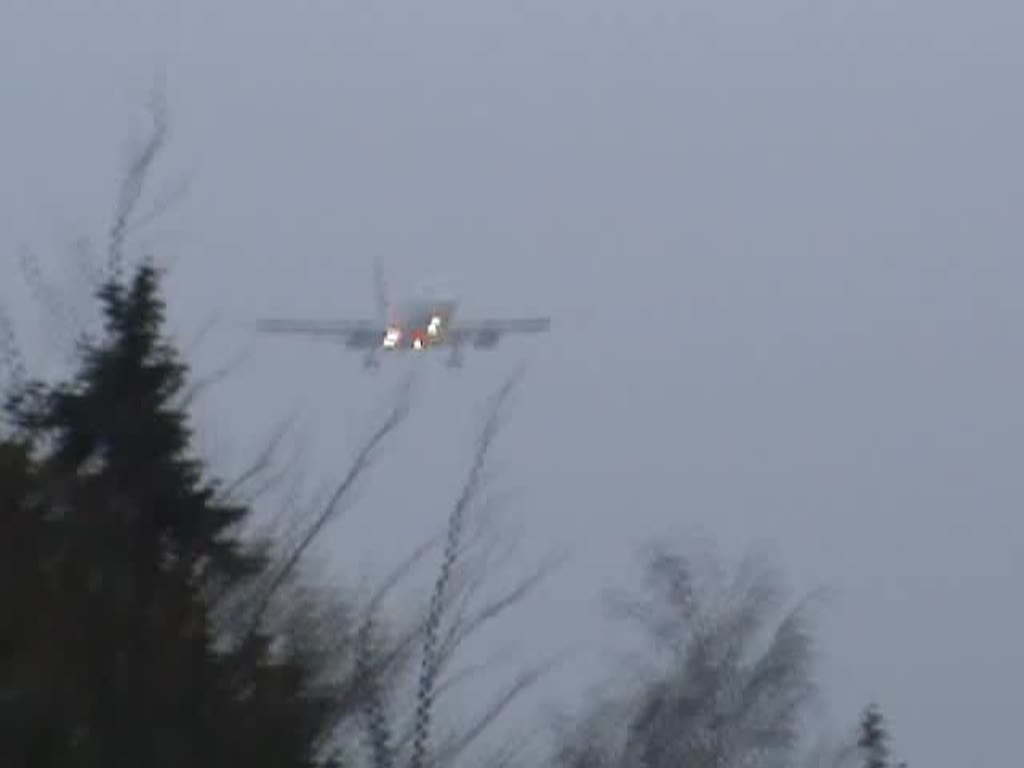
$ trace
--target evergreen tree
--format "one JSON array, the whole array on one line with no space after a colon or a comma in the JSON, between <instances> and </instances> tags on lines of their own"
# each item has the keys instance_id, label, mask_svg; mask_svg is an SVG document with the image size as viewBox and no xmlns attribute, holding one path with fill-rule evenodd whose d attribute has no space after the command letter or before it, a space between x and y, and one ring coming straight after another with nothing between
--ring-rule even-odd
<instances>
[{"instance_id":1,"label":"evergreen tree","mask_svg":"<svg viewBox=\"0 0 1024 768\"><path fill-rule=\"evenodd\" d=\"M269 548L242 547L233 529L247 517L247 506L225 502L251 474L226 489L208 479L203 465L190 454L185 366L165 337L159 270L147 263L132 272L124 250L150 171L167 138L168 114L159 85L152 106L153 130L125 171L111 225L104 277L95 271L103 329L98 341L80 341L76 376L54 387L29 381L8 320L0 310L0 364L16 391L0 411L16 429L0 433L0 766L99 768L244 765L248 768L352 765L357 745L376 768L386 768L398 754L416 766L451 764L540 672L530 670L465 726L428 750L436 701L456 680L441 678L458 645L524 597L539 573L473 612L469 598L488 563L455 569L464 520L478 493L482 463L495 428L489 420L468 481L449 521L448 546L424 628L420 616L396 634L375 616L380 599L419 557L410 558L369 602L367 621L318 593L309 601L294 598L298 561L368 466L378 446L402 421L405 397L367 443L299 543L271 556ZM387 705L403 676L412 646L422 637L424 647L411 734ZM34 263L27 263L26 278L58 322L68 319ZM143 221L161 213L166 201L158 202Z\"/></svg>"},{"instance_id":2,"label":"evergreen tree","mask_svg":"<svg viewBox=\"0 0 1024 768\"><path fill-rule=\"evenodd\" d=\"M202 464L190 456L187 416L176 404L188 372L163 337L164 308L159 293L159 271L146 263L125 284L111 278L99 293L106 325L101 342L82 345L82 368L70 383L25 388L7 410L20 431L0 442L0 762L5 766L249 766L311 766L333 726L349 705L337 688L315 686L312 658L299 652L274 656L266 633L252 631L244 644L219 654L210 595L240 588L267 569L267 558L243 548L231 531L248 510L219 502L216 484L204 481Z\"/></svg>"},{"instance_id":3,"label":"evergreen tree","mask_svg":"<svg viewBox=\"0 0 1024 768\"><path fill-rule=\"evenodd\" d=\"M889 734L885 720L878 706L871 703L862 714L859 726L858 744L864 756L864 768L889 768Z\"/></svg>"}]
</instances>

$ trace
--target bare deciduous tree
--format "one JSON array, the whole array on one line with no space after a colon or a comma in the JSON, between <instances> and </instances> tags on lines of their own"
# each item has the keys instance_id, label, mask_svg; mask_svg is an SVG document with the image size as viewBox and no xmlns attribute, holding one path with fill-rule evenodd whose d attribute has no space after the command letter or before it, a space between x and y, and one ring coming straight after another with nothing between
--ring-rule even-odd
<instances>
[{"instance_id":1,"label":"bare deciduous tree","mask_svg":"<svg viewBox=\"0 0 1024 768\"><path fill-rule=\"evenodd\" d=\"M514 383L514 376L500 393L486 421L468 477L448 519L443 541L419 546L367 600L310 584L300 567L305 554L352 496L353 486L366 475L383 443L398 430L410 406L407 386L310 521L302 523L279 551L251 542L270 564L250 581L206 592L217 612L218 645L241 677L254 671L270 653L301 666L318 687L313 696L328 703L337 726L316 747L333 765L369 762L375 768L389 768L400 757L413 768L427 768L455 764L508 706L541 675L547 664L528 669L462 727L429 747L435 711L443 696L471 675L466 671L445 677L446 670L465 640L524 599L547 570L540 568L491 601L475 600L488 574L488 559L473 555L481 540L467 533L473 510L479 503L488 455L498 430L499 412ZM126 271L128 235L163 212L183 189L158 197L148 214L137 216L154 165L168 138L169 120L161 89L152 106L153 132L132 157L122 182L108 233L105 267L80 271L104 284L116 284ZM444 547L430 602L423 615L396 620L383 616L381 601L439 542ZM221 503L246 506L289 475L275 460L286 426L275 431L249 468L231 483L217 486ZM57 321L65 314L31 253L22 267L30 286ZM0 353L14 379L25 379L10 323L0 315ZM205 389L223 379L228 368L194 382L176 399L176 406L186 411ZM413 711L406 720L398 697L411 677L416 690L406 708ZM367 736L371 749L364 755L352 750L353 738ZM80 257L93 257L87 241L81 241ZM508 748L495 755L496 765L513 754ZM295 501L300 496L297 482L287 494ZM76 334L87 333L80 320L74 320ZM419 649L420 670L413 670Z\"/></svg>"},{"instance_id":2,"label":"bare deciduous tree","mask_svg":"<svg viewBox=\"0 0 1024 768\"><path fill-rule=\"evenodd\" d=\"M651 656L635 678L642 681L586 714L582 722L562 743L556 761L567 768L594 766L615 768L687 766L725 768L790 766L798 745L800 717L814 690L812 682L812 640L805 621L806 602L783 613L783 594L776 575L762 560L747 559L724 590L701 586L701 576L691 559L665 549L656 549L646 561L649 593L640 599L619 597L611 602L617 613L638 621L644 627Z\"/></svg>"}]
</instances>

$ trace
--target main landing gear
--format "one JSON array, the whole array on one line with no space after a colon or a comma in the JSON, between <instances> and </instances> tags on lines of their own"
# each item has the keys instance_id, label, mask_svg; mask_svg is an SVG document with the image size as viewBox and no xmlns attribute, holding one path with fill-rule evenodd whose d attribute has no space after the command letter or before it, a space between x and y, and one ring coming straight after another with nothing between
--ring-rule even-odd
<instances>
[{"instance_id":1,"label":"main landing gear","mask_svg":"<svg viewBox=\"0 0 1024 768\"><path fill-rule=\"evenodd\" d=\"M461 348L457 345L452 345L451 352L447 362L447 367L452 368L461 368L463 363Z\"/></svg>"},{"instance_id":2,"label":"main landing gear","mask_svg":"<svg viewBox=\"0 0 1024 768\"><path fill-rule=\"evenodd\" d=\"M364 368L370 370L377 370L380 366L380 362L377 354L378 350L374 348L369 351L364 359Z\"/></svg>"}]
</instances>

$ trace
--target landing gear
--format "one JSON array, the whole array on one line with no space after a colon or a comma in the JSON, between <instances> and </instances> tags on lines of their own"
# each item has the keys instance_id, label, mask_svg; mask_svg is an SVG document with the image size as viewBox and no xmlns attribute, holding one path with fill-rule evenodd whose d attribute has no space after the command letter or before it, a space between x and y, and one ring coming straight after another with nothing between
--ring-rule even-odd
<instances>
[{"instance_id":1,"label":"landing gear","mask_svg":"<svg viewBox=\"0 0 1024 768\"><path fill-rule=\"evenodd\" d=\"M462 355L460 346L456 345L452 345L452 350L447 363L447 367L452 368L462 368Z\"/></svg>"}]
</instances>

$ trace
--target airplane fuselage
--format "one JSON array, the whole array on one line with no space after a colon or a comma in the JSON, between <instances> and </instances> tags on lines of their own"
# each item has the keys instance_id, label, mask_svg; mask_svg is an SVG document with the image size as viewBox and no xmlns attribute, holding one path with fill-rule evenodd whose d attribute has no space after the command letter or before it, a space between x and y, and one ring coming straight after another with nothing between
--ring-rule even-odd
<instances>
[{"instance_id":1,"label":"airplane fuselage","mask_svg":"<svg viewBox=\"0 0 1024 768\"><path fill-rule=\"evenodd\" d=\"M366 367L377 367L380 354L398 351L421 351L436 347L448 347L450 351L449 366L460 366L463 348L492 349L507 334L542 333L548 330L551 320L546 317L518 317L467 319L462 317L458 323L453 323L458 304L456 300L442 296L420 296L412 300L391 304L379 266L375 269L376 317L332 320L268 319L259 322L259 329L266 333L301 335L336 340L350 349L364 351Z\"/></svg>"},{"instance_id":2,"label":"airplane fuselage","mask_svg":"<svg viewBox=\"0 0 1024 768\"><path fill-rule=\"evenodd\" d=\"M404 349L423 350L433 346L445 345L448 341L448 331L456 311L457 302L450 300L418 300L404 303L398 306L388 321L387 329L381 343L382 348L390 350Z\"/></svg>"}]
</instances>

